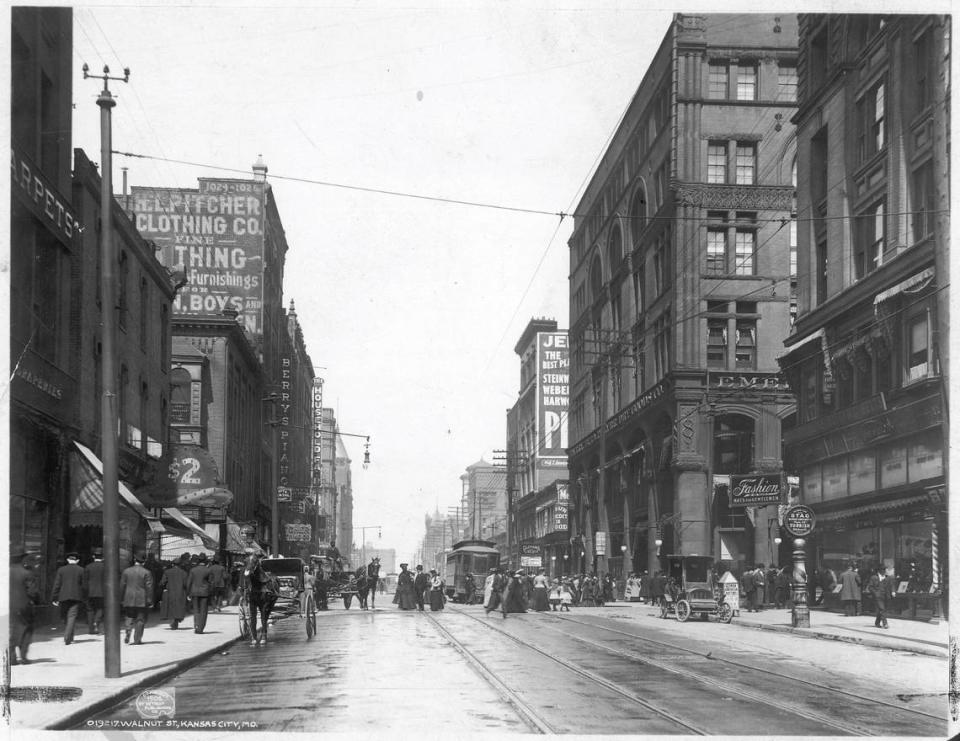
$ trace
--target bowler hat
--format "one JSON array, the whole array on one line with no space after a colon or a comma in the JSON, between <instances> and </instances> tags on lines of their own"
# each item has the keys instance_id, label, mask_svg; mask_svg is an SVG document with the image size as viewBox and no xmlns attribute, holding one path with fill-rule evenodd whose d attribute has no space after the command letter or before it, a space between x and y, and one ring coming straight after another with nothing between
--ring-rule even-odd
<instances>
[{"instance_id":1,"label":"bowler hat","mask_svg":"<svg viewBox=\"0 0 960 741\"><path fill-rule=\"evenodd\" d=\"M133 556L133 560L138 563L144 562L145 558L145 557L144 553L140 552L136 552Z\"/></svg>"},{"instance_id":2,"label":"bowler hat","mask_svg":"<svg viewBox=\"0 0 960 741\"><path fill-rule=\"evenodd\" d=\"M103 555L103 549L98 547L92 550L92 555L95 557L102 557Z\"/></svg>"},{"instance_id":3,"label":"bowler hat","mask_svg":"<svg viewBox=\"0 0 960 741\"><path fill-rule=\"evenodd\" d=\"M72 551L65 554L67 559L71 559L71 558L79 560L79 555L76 551Z\"/></svg>"},{"instance_id":4,"label":"bowler hat","mask_svg":"<svg viewBox=\"0 0 960 741\"><path fill-rule=\"evenodd\" d=\"M207 555L204 553L200 553L198 557L198 562L201 563L206 563L207 561Z\"/></svg>"},{"instance_id":5,"label":"bowler hat","mask_svg":"<svg viewBox=\"0 0 960 741\"><path fill-rule=\"evenodd\" d=\"M423 566L419 564L416 566L416 570L423 570Z\"/></svg>"},{"instance_id":6,"label":"bowler hat","mask_svg":"<svg viewBox=\"0 0 960 741\"><path fill-rule=\"evenodd\" d=\"M410 565L407 563L401 563L400 566L402 568L406 568Z\"/></svg>"}]
</instances>

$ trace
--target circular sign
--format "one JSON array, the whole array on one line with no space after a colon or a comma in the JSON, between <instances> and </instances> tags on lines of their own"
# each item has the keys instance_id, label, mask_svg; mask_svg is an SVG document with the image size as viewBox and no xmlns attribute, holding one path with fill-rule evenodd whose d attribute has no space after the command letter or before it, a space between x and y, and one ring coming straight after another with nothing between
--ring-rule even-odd
<instances>
[{"instance_id":1,"label":"circular sign","mask_svg":"<svg viewBox=\"0 0 960 741\"><path fill-rule=\"evenodd\" d=\"M784 526L787 531L795 537L804 537L810 534L814 529L816 522L815 514L811 508L805 505L796 505L788 509L784 516Z\"/></svg>"}]
</instances>

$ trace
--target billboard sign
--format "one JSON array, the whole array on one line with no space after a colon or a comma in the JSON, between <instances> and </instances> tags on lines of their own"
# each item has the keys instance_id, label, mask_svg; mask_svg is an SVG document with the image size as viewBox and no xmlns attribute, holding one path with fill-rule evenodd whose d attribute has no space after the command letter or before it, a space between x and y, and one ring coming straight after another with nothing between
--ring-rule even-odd
<instances>
[{"instance_id":1,"label":"billboard sign","mask_svg":"<svg viewBox=\"0 0 960 741\"><path fill-rule=\"evenodd\" d=\"M537 332L537 422L538 438L533 453L538 461L538 468L565 468L567 463L569 387L569 352L568 337L565 332Z\"/></svg>"},{"instance_id":2,"label":"billboard sign","mask_svg":"<svg viewBox=\"0 0 960 741\"><path fill-rule=\"evenodd\" d=\"M187 283L174 300L173 311L178 314L220 316L224 310L236 310L245 328L257 340L263 335L262 315L264 268L264 183L244 180L200 178L198 189L132 187L132 215L137 229L145 239L155 242L159 249L158 258L165 266L186 268Z\"/></svg>"}]
</instances>

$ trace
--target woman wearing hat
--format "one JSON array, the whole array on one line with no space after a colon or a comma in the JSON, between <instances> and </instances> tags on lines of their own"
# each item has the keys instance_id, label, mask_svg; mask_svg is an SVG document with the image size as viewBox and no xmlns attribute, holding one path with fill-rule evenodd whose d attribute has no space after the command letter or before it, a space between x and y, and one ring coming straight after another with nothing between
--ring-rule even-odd
<instances>
[{"instance_id":1,"label":"woman wearing hat","mask_svg":"<svg viewBox=\"0 0 960 741\"><path fill-rule=\"evenodd\" d=\"M414 592L414 581L411 572L409 572L407 563L400 564L401 571L397 578L396 599L397 603L400 609L405 610L412 610L417 608L417 605Z\"/></svg>"},{"instance_id":2,"label":"woman wearing hat","mask_svg":"<svg viewBox=\"0 0 960 741\"><path fill-rule=\"evenodd\" d=\"M444 593L445 583L435 569L430 569L429 603L431 611L435 611L442 610L446 599Z\"/></svg>"},{"instance_id":3,"label":"woman wearing hat","mask_svg":"<svg viewBox=\"0 0 960 741\"><path fill-rule=\"evenodd\" d=\"M502 600L502 616L505 618L508 613L525 613L527 608L523 597L521 580L523 576L523 571L517 571L510 576L503 593Z\"/></svg>"}]
</instances>

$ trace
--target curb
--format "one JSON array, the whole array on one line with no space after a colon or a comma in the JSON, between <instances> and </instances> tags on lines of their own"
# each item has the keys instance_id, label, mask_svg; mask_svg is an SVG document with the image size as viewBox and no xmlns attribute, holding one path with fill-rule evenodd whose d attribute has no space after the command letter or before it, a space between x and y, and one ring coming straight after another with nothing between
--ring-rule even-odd
<instances>
[{"instance_id":1,"label":"curb","mask_svg":"<svg viewBox=\"0 0 960 741\"><path fill-rule=\"evenodd\" d=\"M795 628L788 626L782 626L759 624L754 624L741 622L737 625L775 632L788 633L811 638L853 643L865 646L891 650L902 651L940 658L948 658L947 648L940 649L909 645L910 646L894 645L876 640L851 636L844 636L803 628ZM907 641L910 639L897 639Z\"/></svg>"},{"instance_id":2,"label":"curb","mask_svg":"<svg viewBox=\"0 0 960 741\"><path fill-rule=\"evenodd\" d=\"M175 663L165 669L141 678L133 684L119 689L111 695L96 701L90 705L73 710L70 714L60 719L51 722L37 730L66 730L95 714L130 697L138 691L158 683L189 668L241 640L239 636Z\"/></svg>"}]
</instances>

